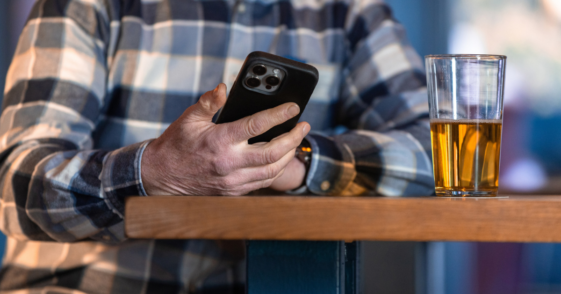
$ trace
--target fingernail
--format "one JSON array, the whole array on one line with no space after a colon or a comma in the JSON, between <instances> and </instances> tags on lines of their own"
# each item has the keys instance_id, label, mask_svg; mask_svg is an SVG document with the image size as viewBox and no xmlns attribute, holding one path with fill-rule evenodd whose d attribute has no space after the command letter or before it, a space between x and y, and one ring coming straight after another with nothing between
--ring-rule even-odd
<instances>
[{"instance_id":1,"label":"fingernail","mask_svg":"<svg viewBox=\"0 0 561 294\"><path fill-rule=\"evenodd\" d=\"M291 106L290 106L288 110L288 114L292 117L296 116L299 112L299 107L297 105L293 105Z\"/></svg>"},{"instance_id":2,"label":"fingernail","mask_svg":"<svg viewBox=\"0 0 561 294\"><path fill-rule=\"evenodd\" d=\"M220 85L219 85L213 90L213 93L215 96L218 92Z\"/></svg>"},{"instance_id":3,"label":"fingernail","mask_svg":"<svg viewBox=\"0 0 561 294\"><path fill-rule=\"evenodd\" d=\"M307 124L303 126L303 133L306 134L307 134L308 129L308 125Z\"/></svg>"}]
</instances>

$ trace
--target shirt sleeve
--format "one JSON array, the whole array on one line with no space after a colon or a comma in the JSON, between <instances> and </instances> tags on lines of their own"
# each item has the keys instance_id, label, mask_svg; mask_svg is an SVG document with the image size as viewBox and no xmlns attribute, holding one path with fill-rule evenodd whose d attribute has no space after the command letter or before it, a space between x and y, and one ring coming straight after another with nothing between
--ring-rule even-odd
<instances>
[{"instance_id":1,"label":"shirt sleeve","mask_svg":"<svg viewBox=\"0 0 561 294\"><path fill-rule=\"evenodd\" d=\"M14 57L8 72L0 125L0 168L1 206L0 227L5 234L18 239L47 240L66 242L93 240L113 243L125 240L123 223L124 197L131 195L145 195L141 182L139 161L147 141L112 151L92 150L92 132L106 102L106 85L111 43L111 9L105 5L109 1L61 0L44 0L36 2L20 38Z\"/></svg>"},{"instance_id":2,"label":"shirt sleeve","mask_svg":"<svg viewBox=\"0 0 561 294\"><path fill-rule=\"evenodd\" d=\"M422 61L407 41L403 27L393 19L390 10L384 3L358 0L350 7L346 32L351 54L343 69L341 83L339 123L351 130L341 135L329 137L313 132L306 137L311 144L313 153L311 165L306 182L308 189L315 194L338 195L358 195L363 194L392 196L407 195L428 195L434 192L430 143L430 125L428 119L428 101L425 87L426 83Z\"/></svg>"}]
</instances>

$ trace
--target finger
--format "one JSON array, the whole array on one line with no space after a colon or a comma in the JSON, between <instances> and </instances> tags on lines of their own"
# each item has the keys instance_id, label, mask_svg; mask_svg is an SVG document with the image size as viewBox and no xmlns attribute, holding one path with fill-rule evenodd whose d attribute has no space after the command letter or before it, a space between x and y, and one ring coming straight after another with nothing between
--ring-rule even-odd
<instances>
[{"instance_id":1,"label":"finger","mask_svg":"<svg viewBox=\"0 0 561 294\"><path fill-rule=\"evenodd\" d=\"M300 109L296 103L286 103L279 106L259 112L231 123L226 124L227 131L229 135L234 143L242 142L264 133L273 127L282 123L294 117L300 113Z\"/></svg>"},{"instance_id":2,"label":"finger","mask_svg":"<svg viewBox=\"0 0 561 294\"><path fill-rule=\"evenodd\" d=\"M263 181L248 183L242 186L234 192L226 194L226 195L231 196L239 196L246 195L251 192L260 189L269 187L273 182L273 180L265 180L267 181Z\"/></svg>"},{"instance_id":3,"label":"finger","mask_svg":"<svg viewBox=\"0 0 561 294\"><path fill-rule=\"evenodd\" d=\"M273 141L277 140L286 136L288 136L289 133L284 133L272 139L271 141ZM268 142L263 142L266 143Z\"/></svg>"},{"instance_id":4,"label":"finger","mask_svg":"<svg viewBox=\"0 0 561 294\"><path fill-rule=\"evenodd\" d=\"M221 83L212 91L208 91L202 95L197 103L187 109L187 111L183 114L184 118L193 121L206 121L210 122L213 118L216 113L223 107L226 101L226 84Z\"/></svg>"},{"instance_id":5,"label":"finger","mask_svg":"<svg viewBox=\"0 0 561 294\"><path fill-rule=\"evenodd\" d=\"M234 172L231 176L236 177L242 183L246 183L271 179L278 177L282 171L290 162L294 158L295 154L295 149L288 151L280 160L271 164L260 166L240 169Z\"/></svg>"},{"instance_id":6,"label":"finger","mask_svg":"<svg viewBox=\"0 0 561 294\"><path fill-rule=\"evenodd\" d=\"M300 122L289 132L284 134L265 144L260 146L250 145L244 146L243 156L239 156L239 167L246 167L261 166L274 163L281 159L286 154L290 152L300 145L304 137L308 134L310 127L307 122Z\"/></svg>"},{"instance_id":7,"label":"finger","mask_svg":"<svg viewBox=\"0 0 561 294\"><path fill-rule=\"evenodd\" d=\"M284 168L276 177L269 179L255 181L244 184L239 188L237 193L234 194L238 195L244 195L252 191L253 191L271 186L276 179L281 176L284 171Z\"/></svg>"}]
</instances>

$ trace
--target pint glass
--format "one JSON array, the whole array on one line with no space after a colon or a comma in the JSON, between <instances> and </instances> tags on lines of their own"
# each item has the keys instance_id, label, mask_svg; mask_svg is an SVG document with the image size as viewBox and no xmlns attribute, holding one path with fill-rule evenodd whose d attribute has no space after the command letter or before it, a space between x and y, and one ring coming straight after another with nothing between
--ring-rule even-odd
<instances>
[{"instance_id":1,"label":"pint glass","mask_svg":"<svg viewBox=\"0 0 561 294\"><path fill-rule=\"evenodd\" d=\"M506 56L492 55L430 55L425 57L429 103L434 176L436 196L459 197L469 196L492 197L497 195L498 185L503 108L503 100Z\"/></svg>"}]
</instances>

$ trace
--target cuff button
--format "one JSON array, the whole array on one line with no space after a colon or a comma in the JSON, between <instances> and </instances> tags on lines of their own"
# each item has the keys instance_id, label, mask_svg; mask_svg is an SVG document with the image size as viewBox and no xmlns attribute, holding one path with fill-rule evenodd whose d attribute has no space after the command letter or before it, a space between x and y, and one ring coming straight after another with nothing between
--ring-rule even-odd
<instances>
[{"instance_id":1,"label":"cuff button","mask_svg":"<svg viewBox=\"0 0 561 294\"><path fill-rule=\"evenodd\" d=\"M323 181L321 184L320 188L324 191L328 190L330 187L330 183L327 181Z\"/></svg>"}]
</instances>

